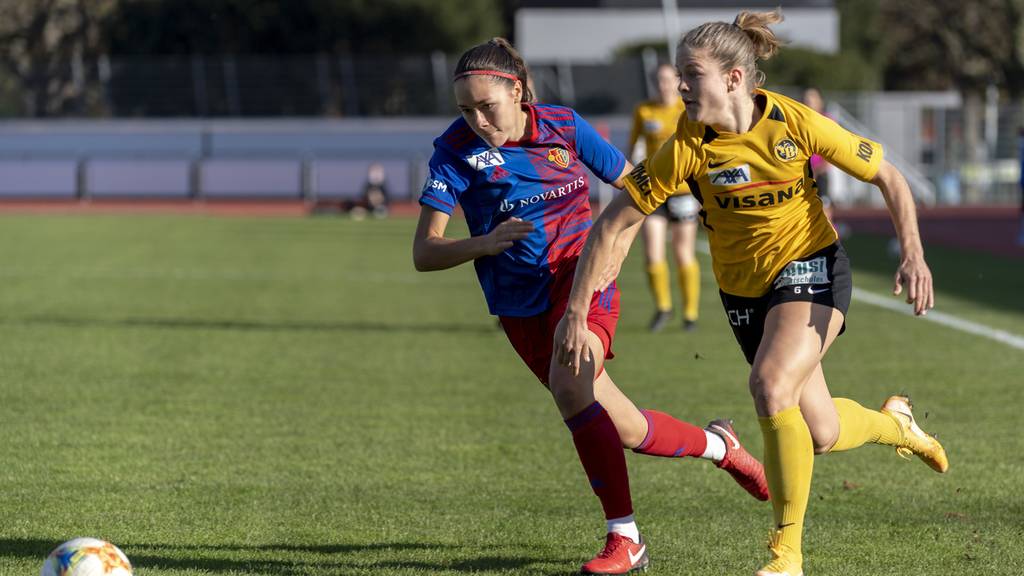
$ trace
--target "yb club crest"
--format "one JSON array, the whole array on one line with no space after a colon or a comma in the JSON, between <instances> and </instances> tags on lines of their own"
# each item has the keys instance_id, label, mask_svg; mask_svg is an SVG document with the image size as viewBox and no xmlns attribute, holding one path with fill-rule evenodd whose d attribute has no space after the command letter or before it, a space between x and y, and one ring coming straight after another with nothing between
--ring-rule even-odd
<instances>
[{"instance_id":1,"label":"yb club crest","mask_svg":"<svg viewBox=\"0 0 1024 576\"><path fill-rule=\"evenodd\" d=\"M793 160L797 155L797 148L794 142L788 138L784 138L776 143L774 147L774 155L780 160L787 161Z\"/></svg>"},{"instance_id":2,"label":"yb club crest","mask_svg":"<svg viewBox=\"0 0 1024 576\"><path fill-rule=\"evenodd\" d=\"M567 168L571 160L568 150L558 147L554 147L549 149L547 156L547 160L562 168Z\"/></svg>"}]
</instances>

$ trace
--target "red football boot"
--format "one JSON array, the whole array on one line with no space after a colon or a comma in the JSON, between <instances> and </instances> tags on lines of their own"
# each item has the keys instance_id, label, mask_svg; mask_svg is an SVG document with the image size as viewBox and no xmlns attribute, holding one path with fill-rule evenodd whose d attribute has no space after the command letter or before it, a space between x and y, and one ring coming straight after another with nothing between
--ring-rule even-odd
<instances>
[{"instance_id":1,"label":"red football boot","mask_svg":"<svg viewBox=\"0 0 1024 576\"><path fill-rule=\"evenodd\" d=\"M720 462L716 462L716 466L726 471L749 493L758 500L764 501L769 500L770 495L763 466L758 460L742 447L732 426L731 420L719 419L711 422L705 429L723 438L726 448L726 455Z\"/></svg>"},{"instance_id":2,"label":"red football boot","mask_svg":"<svg viewBox=\"0 0 1024 576\"><path fill-rule=\"evenodd\" d=\"M635 543L631 539L614 532L608 532L604 549L594 558L583 565L580 570L580 574L609 575L617 575L630 573L636 571L643 572L647 570L649 562L646 546L641 537L640 543Z\"/></svg>"}]
</instances>

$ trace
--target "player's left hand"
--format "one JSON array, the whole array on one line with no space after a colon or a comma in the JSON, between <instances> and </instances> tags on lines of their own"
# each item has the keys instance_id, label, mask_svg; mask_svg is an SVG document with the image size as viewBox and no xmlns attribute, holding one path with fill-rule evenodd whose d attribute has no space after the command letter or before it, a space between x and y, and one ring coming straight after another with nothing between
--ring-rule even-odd
<instances>
[{"instance_id":1,"label":"player's left hand","mask_svg":"<svg viewBox=\"0 0 1024 576\"><path fill-rule=\"evenodd\" d=\"M553 355L559 364L570 368L575 376L579 375L582 361L591 362L592 360L590 348L587 341L588 328L586 317L580 317L566 312L559 322L556 328L553 339Z\"/></svg>"},{"instance_id":2,"label":"player's left hand","mask_svg":"<svg viewBox=\"0 0 1024 576\"><path fill-rule=\"evenodd\" d=\"M902 293L905 285L907 291L906 302L914 305L914 314L919 316L926 314L928 310L934 307L934 298L932 274L921 253L902 257L896 273L893 293L898 296Z\"/></svg>"}]
</instances>

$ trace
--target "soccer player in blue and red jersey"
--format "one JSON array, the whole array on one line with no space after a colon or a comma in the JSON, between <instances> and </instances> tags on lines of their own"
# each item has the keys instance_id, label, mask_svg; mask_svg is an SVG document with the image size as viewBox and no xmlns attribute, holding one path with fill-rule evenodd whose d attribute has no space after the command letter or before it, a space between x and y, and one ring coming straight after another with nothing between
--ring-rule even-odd
<instances>
[{"instance_id":1,"label":"soccer player in blue and red jersey","mask_svg":"<svg viewBox=\"0 0 1024 576\"><path fill-rule=\"evenodd\" d=\"M591 298L587 329L588 358L570 369L552 360L554 330L565 309L577 262L592 222L587 169L617 186L632 168L621 153L570 108L532 103L526 65L506 40L495 39L466 51L457 65L453 89L462 114L436 142L421 200L422 209L414 243L414 259L417 270L440 270L473 261L491 313L497 315L514 349L550 392L573 437L580 460L606 515L608 533L604 550L581 568L585 574L622 574L647 567L648 555L634 520L623 446L642 454L669 457L702 457L714 461L755 497L765 501L768 496L762 465L740 445L728 420L715 420L705 430L655 410L638 410L603 371L603 360L612 357L611 347L619 312L619 291L614 283ZM446 226L457 203L462 207L472 236L463 240L445 237ZM606 272L609 280L617 274L617 268ZM630 241L640 227L632 228Z\"/></svg>"}]
</instances>

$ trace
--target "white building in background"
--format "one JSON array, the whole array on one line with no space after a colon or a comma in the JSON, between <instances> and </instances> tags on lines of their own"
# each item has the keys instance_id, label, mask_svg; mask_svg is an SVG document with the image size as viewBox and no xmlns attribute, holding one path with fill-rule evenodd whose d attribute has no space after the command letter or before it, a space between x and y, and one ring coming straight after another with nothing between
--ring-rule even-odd
<instances>
[{"instance_id":1,"label":"white building in background","mask_svg":"<svg viewBox=\"0 0 1024 576\"><path fill-rule=\"evenodd\" d=\"M682 33L707 21L732 21L740 10L767 11L781 5L785 20L774 27L778 35L793 45L833 54L839 50L839 15L832 0L751 0L746 2L734 0L676 0L677 27L666 21L666 14L671 14L671 7L667 11L662 0L521 0L515 15L515 43L525 59L532 64L546 64L567 61L577 64L609 63L620 48L638 43L662 41L673 32Z\"/></svg>"},{"instance_id":2,"label":"white building in background","mask_svg":"<svg viewBox=\"0 0 1024 576\"><path fill-rule=\"evenodd\" d=\"M622 47L663 43L707 21L731 22L741 10L768 11L781 6L785 19L772 28L787 44L826 53L837 53L840 48L840 16L833 0L520 0L515 17L515 44L535 71L538 83L556 86L558 97L571 103L573 98L573 67L613 63ZM831 115L850 129L884 142L887 157L903 170L919 200L931 204L940 199L934 183L942 175L935 172L935 161L944 164L943 147L936 143L946 139L945 111L960 107L958 95L946 93L878 93L842 95L842 103L834 101L830 104ZM857 181L836 177L836 199L848 202L882 204L882 199L875 189ZM628 130L624 118L608 119L613 133ZM644 57L646 77L656 64L653 59ZM927 129L923 124L924 110L935 112ZM546 73L545 67L555 68L554 81ZM799 97L799 87L790 87L791 96ZM926 148L931 154L929 161L924 161Z\"/></svg>"}]
</instances>

